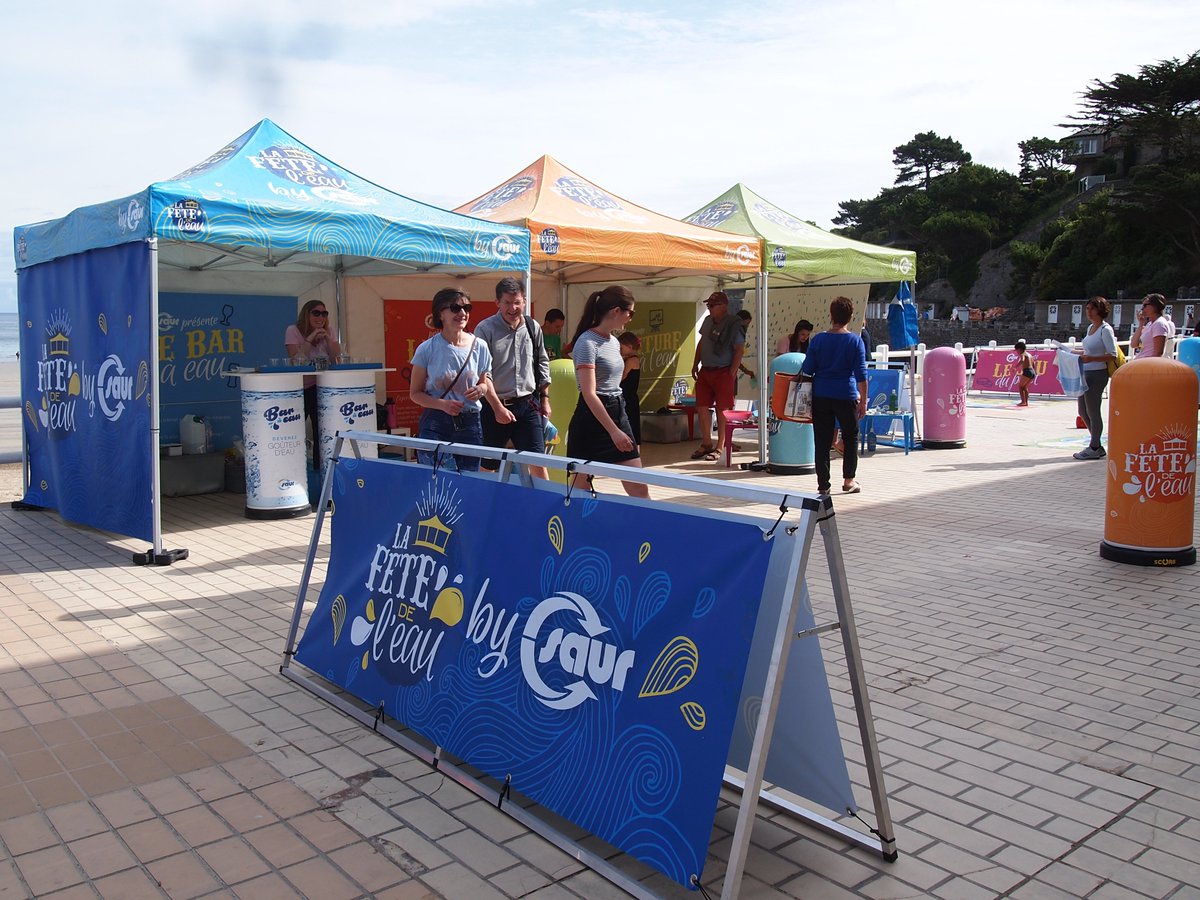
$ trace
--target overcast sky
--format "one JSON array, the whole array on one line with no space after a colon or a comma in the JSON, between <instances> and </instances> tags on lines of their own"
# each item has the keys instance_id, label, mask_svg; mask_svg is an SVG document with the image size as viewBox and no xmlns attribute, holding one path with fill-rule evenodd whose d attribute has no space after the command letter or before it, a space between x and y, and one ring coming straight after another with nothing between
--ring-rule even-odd
<instances>
[{"instance_id":1,"label":"overcast sky","mask_svg":"<svg viewBox=\"0 0 1200 900\"><path fill-rule=\"evenodd\" d=\"M0 309L15 308L12 226L63 216L75 207L127 195L202 160L264 116L351 171L414 198L450 209L485 192L547 152L619 197L682 218L739 181L796 216L828 228L840 201L870 197L894 181L891 149L928 129L959 140L978 162L1017 171L1019 141L1032 136L1056 137L1090 81L1200 49L1200 4L1171 0L892 3L849 0L615 2L563 0L404 0L376 3L114 0L102 3L44 1L7 5L0 41L5 126L0 133Z\"/></svg>"}]
</instances>

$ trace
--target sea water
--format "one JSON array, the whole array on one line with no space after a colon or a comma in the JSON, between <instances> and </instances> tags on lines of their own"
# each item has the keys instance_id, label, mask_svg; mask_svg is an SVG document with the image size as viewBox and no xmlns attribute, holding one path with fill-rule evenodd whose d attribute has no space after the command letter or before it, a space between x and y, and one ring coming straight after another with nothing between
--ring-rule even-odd
<instances>
[{"instance_id":1,"label":"sea water","mask_svg":"<svg viewBox=\"0 0 1200 900\"><path fill-rule=\"evenodd\" d=\"M0 312L0 362L11 362L17 360L19 348L19 315L15 312Z\"/></svg>"}]
</instances>

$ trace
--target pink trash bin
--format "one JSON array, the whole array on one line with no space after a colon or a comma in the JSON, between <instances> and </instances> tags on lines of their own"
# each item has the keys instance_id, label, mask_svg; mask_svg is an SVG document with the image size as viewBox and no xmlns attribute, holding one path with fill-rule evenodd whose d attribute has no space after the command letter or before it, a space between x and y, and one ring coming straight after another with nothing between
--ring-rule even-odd
<instances>
[{"instance_id":1,"label":"pink trash bin","mask_svg":"<svg viewBox=\"0 0 1200 900\"><path fill-rule=\"evenodd\" d=\"M924 361L923 394L923 433L922 446L927 449L947 449L964 447L966 442L966 360L961 352L951 347L940 347L927 351Z\"/></svg>"}]
</instances>

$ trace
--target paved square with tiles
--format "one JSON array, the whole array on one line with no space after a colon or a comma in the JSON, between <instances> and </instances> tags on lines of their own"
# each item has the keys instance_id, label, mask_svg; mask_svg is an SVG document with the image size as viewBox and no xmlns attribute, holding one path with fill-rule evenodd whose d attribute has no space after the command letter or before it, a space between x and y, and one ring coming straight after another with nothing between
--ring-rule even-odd
<instances>
[{"instance_id":1,"label":"paved square with tiles","mask_svg":"<svg viewBox=\"0 0 1200 900\"><path fill-rule=\"evenodd\" d=\"M1200 897L1200 641L1196 567L1158 570L1120 565L1098 558L1105 507L1104 464L1070 458L1085 443L1070 402L1036 400L1028 410L971 398L966 448L912 453L882 447L861 462L862 495L833 498L857 618L900 854L893 865L766 809L759 812L741 896L759 898ZM614 897L623 895L558 848L277 674L313 520L248 521L239 496L218 494L165 500L165 545L190 549L190 559L167 568L134 568L128 554L145 544L65 524L52 512L0 511L0 897ZM752 481L790 491L815 489L814 477L777 477L688 460L686 445L647 445L647 463L704 477ZM821 639L858 799L870 809L849 692L836 635ZM704 882L718 893L737 811L727 793L717 812ZM807 575L819 622L833 618L823 549L817 540ZM625 860L623 866L669 896L692 896ZM321 547L312 600L323 576L328 544ZM748 434L734 463L753 460Z\"/></svg>"}]
</instances>

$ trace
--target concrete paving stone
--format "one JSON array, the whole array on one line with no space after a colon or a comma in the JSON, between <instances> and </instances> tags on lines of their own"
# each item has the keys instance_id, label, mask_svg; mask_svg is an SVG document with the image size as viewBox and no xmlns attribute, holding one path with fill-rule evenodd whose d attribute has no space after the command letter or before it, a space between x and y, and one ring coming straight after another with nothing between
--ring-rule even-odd
<instances>
[{"instance_id":1,"label":"concrete paving stone","mask_svg":"<svg viewBox=\"0 0 1200 900\"><path fill-rule=\"evenodd\" d=\"M514 855L547 874L553 881L558 882L581 869L581 864L571 856L537 834L527 832L504 844L505 848Z\"/></svg>"},{"instance_id":2,"label":"concrete paving stone","mask_svg":"<svg viewBox=\"0 0 1200 900\"><path fill-rule=\"evenodd\" d=\"M32 896L40 897L85 881L85 875L78 867L73 858L62 845L55 845L18 856L13 860Z\"/></svg>"},{"instance_id":3,"label":"concrete paving stone","mask_svg":"<svg viewBox=\"0 0 1200 900\"><path fill-rule=\"evenodd\" d=\"M429 800L422 796L391 808L396 817L419 831L430 839L438 840L465 827L461 820L451 815Z\"/></svg>"},{"instance_id":4,"label":"concrete paving stone","mask_svg":"<svg viewBox=\"0 0 1200 900\"><path fill-rule=\"evenodd\" d=\"M790 897L803 898L805 900L849 900L862 896L843 887L815 873L806 872L778 886L781 892Z\"/></svg>"},{"instance_id":5,"label":"concrete paving stone","mask_svg":"<svg viewBox=\"0 0 1200 900\"><path fill-rule=\"evenodd\" d=\"M1193 855L1184 857L1157 847L1151 847L1133 861L1135 865L1176 881L1180 884L1195 883L1197 858ZM1187 849L1195 850L1195 846ZM1105 852L1108 848L1102 848ZM1185 849L1178 847L1174 849Z\"/></svg>"},{"instance_id":6,"label":"concrete paving stone","mask_svg":"<svg viewBox=\"0 0 1200 900\"><path fill-rule=\"evenodd\" d=\"M778 848L778 856L811 871L816 871L839 884L851 887L864 883L874 876L874 869L864 864L851 852L839 853L809 841L799 840ZM753 870L757 876L771 885L787 880L788 871L773 869L767 865L772 855L752 845L746 869L751 870L749 859L755 860Z\"/></svg>"},{"instance_id":7,"label":"concrete paving stone","mask_svg":"<svg viewBox=\"0 0 1200 900\"><path fill-rule=\"evenodd\" d=\"M320 857L316 857L285 868L281 873L302 895L313 897L319 897L323 900L351 900L361 895L362 891L331 862Z\"/></svg>"},{"instance_id":8,"label":"concrete paving stone","mask_svg":"<svg viewBox=\"0 0 1200 900\"><path fill-rule=\"evenodd\" d=\"M361 839L359 835L349 828L331 813L325 810L316 810L288 820L288 824L320 851L328 852Z\"/></svg>"},{"instance_id":9,"label":"concrete paving stone","mask_svg":"<svg viewBox=\"0 0 1200 900\"><path fill-rule=\"evenodd\" d=\"M17 816L0 822L0 838L9 855L16 856L59 844L60 840L47 816L39 811Z\"/></svg>"},{"instance_id":10,"label":"concrete paving stone","mask_svg":"<svg viewBox=\"0 0 1200 900\"><path fill-rule=\"evenodd\" d=\"M233 885L267 873L270 868L243 837L234 836L207 845L198 849L198 853L223 884Z\"/></svg>"},{"instance_id":11,"label":"concrete paving stone","mask_svg":"<svg viewBox=\"0 0 1200 900\"><path fill-rule=\"evenodd\" d=\"M1083 895L1062 890L1040 879L1035 879L1015 888L1009 895L1016 900L1076 900Z\"/></svg>"},{"instance_id":12,"label":"concrete paving stone","mask_svg":"<svg viewBox=\"0 0 1200 900\"><path fill-rule=\"evenodd\" d=\"M381 835L394 829L401 823L399 817L367 797L359 795L349 797L334 805L326 805L325 808L358 833L370 837Z\"/></svg>"},{"instance_id":13,"label":"concrete paving stone","mask_svg":"<svg viewBox=\"0 0 1200 900\"><path fill-rule=\"evenodd\" d=\"M367 843L357 843L330 853L329 858L352 880L372 896L389 887L409 880L409 875L396 863Z\"/></svg>"},{"instance_id":14,"label":"concrete paving stone","mask_svg":"<svg viewBox=\"0 0 1200 900\"><path fill-rule=\"evenodd\" d=\"M962 802L927 789L921 785L911 784L892 791L897 800L956 822L964 826L971 826L987 815L986 810L978 806Z\"/></svg>"}]
</instances>

